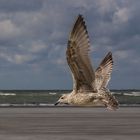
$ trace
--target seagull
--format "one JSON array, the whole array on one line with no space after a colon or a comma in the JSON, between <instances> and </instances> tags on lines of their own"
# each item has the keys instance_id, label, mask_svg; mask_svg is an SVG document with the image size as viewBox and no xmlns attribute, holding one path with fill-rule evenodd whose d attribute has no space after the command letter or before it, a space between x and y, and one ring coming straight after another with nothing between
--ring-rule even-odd
<instances>
[{"instance_id":1,"label":"seagull","mask_svg":"<svg viewBox=\"0 0 140 140\"><path fill-rule=\"evenodd\" d=\"M89 58L89 52L90 44L88 32L85 23L84 19L82 15L78 15L71 32L68 40L68 44L67 48L66 53L67 62L70 68L72 74L73 82L73 90L71 93L67 94L63 94L55 104L55 105L60 104L68 104L78 106L92 106L103 105L109 109L114 110L118 109L118 102L115 98L111 93L107 87L109 81L111 77L112 68L113 66L113 61L112 54L110 51L101 62L98 68L94 71Z\"/></svg>"}]
</instances>

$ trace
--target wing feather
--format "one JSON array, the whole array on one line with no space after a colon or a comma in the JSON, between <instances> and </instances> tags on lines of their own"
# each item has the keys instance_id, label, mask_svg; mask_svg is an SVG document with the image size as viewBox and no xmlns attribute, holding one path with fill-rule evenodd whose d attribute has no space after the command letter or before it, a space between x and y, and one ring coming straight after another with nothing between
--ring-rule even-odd
<instances>
[{"instance_id":1,"label":"wing feather","mask_svg":"<svg viewBox=\"0 0 140 140\"><path fill-rule=\"evenodd\" d=\"M110 51L102 61L97 69L96 68L95 74L96 79L95 81L97 90L98 89L102 89L100 88L106 87L111 77L111 74L113 66L113 61L112 54Z\"/></svg>"},{"instance_id":2,"label":"wing feather","mask_svg":"<svg viewBox=\"0 0 140 140\"><path fill-rule=\"evenodd\" d=\"M76 21L70 34L69 40L68 43L67 52L66 50L67 61L72 73L73 81L73 90L82 92L87 91L94 91L93 83L95 79L95 74L92 67L88 54L90 45L89 40L89 38L85 23L83 17L80 15L79 15Z\"/></svg>"}]
</instances>

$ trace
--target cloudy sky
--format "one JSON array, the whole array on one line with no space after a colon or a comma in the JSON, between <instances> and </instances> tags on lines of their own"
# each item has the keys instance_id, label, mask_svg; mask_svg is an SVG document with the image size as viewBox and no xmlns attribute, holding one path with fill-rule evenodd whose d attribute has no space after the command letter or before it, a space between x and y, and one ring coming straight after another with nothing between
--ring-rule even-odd
<instances>
[{"instance_id":1,"label":"cloudy sky","mask_svg":"<svg viewBox=\"0 0 140 140\"><path fill-rule=\"evenodd\" d=\"M112 51L114 60L114 67L111 80L108 86L112 89L131 89L133 88L140 89L140 0L68 0L16 0L0 0L0 89L72 89L72 78L65 57L68 36L74 21L78 14L82 14L85 18L90 38L91 48L90 58L91 57L94 68L96 68L102 59L107 53L108 51Z\"/></svg>"}]
</instances>

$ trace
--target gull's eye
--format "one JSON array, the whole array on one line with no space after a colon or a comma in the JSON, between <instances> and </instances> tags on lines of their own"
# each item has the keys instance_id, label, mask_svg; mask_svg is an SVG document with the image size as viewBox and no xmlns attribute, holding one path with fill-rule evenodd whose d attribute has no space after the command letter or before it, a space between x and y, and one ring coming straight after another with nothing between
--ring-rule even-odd
<instances>
[{"instance_id":1,"label":"gull's eye","mask_svg":"<svg viewBox=\"0 0 140 140\"><path fill-rule=\"evenodd\" d=\"M64 97L61 97L61 99L64 99Z\"/></svg>"}]
</instances>

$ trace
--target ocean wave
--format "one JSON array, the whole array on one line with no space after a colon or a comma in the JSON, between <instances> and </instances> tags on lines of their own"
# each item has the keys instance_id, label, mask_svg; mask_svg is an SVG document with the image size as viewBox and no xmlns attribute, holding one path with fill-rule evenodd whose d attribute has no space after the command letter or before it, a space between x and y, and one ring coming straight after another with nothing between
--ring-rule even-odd
<instances>
[{"instance_id":1,"label":"ocean wave","mask_svg":"<svg viewBox=\"0 0 140 140\"><path fill-rule=\"evenodd\" d=\"M17 94L13 93L4 93L0 92L0 96L15 96Z\"/></svg>"},{"instance_id":2,"label":"ocean wave","mask_svg":"<svg viewBox=\"0 0 140 140\"><path fill-rule=\"evenodd\" d=\"M48 93L51 95L56 95L58 93L52 92Z\"/></svg>"},{"instance_id":3,"label":"ocean wave","mask_svg":"<svg viewBox=\"0 0 140 140\"><path fill-rule=\"evenodd\" d=\"M132 92L132 95L136 96L140 96L140 92Z\"/></svg>"},{"instance_id":4,"label":"ocean wave","mask_svg":"<svg viewBox=\"0 0 140 140\"><path fill-rule=\"evenodd\" d=\"M113 95L118 94L116 95L121 95L123 93L119 92L111 92Z\"/></svg>"},{"instance_id":5,"label":"ocean wave","mask_svg":"<svg viewBox=\"0 0 140 140\"><path fill-rule=\"evenodd\" d=\"M130 96L140 96L140 92L133 92L129 93L123 93L123 95Z\"/></svg>"}]
</instances>

